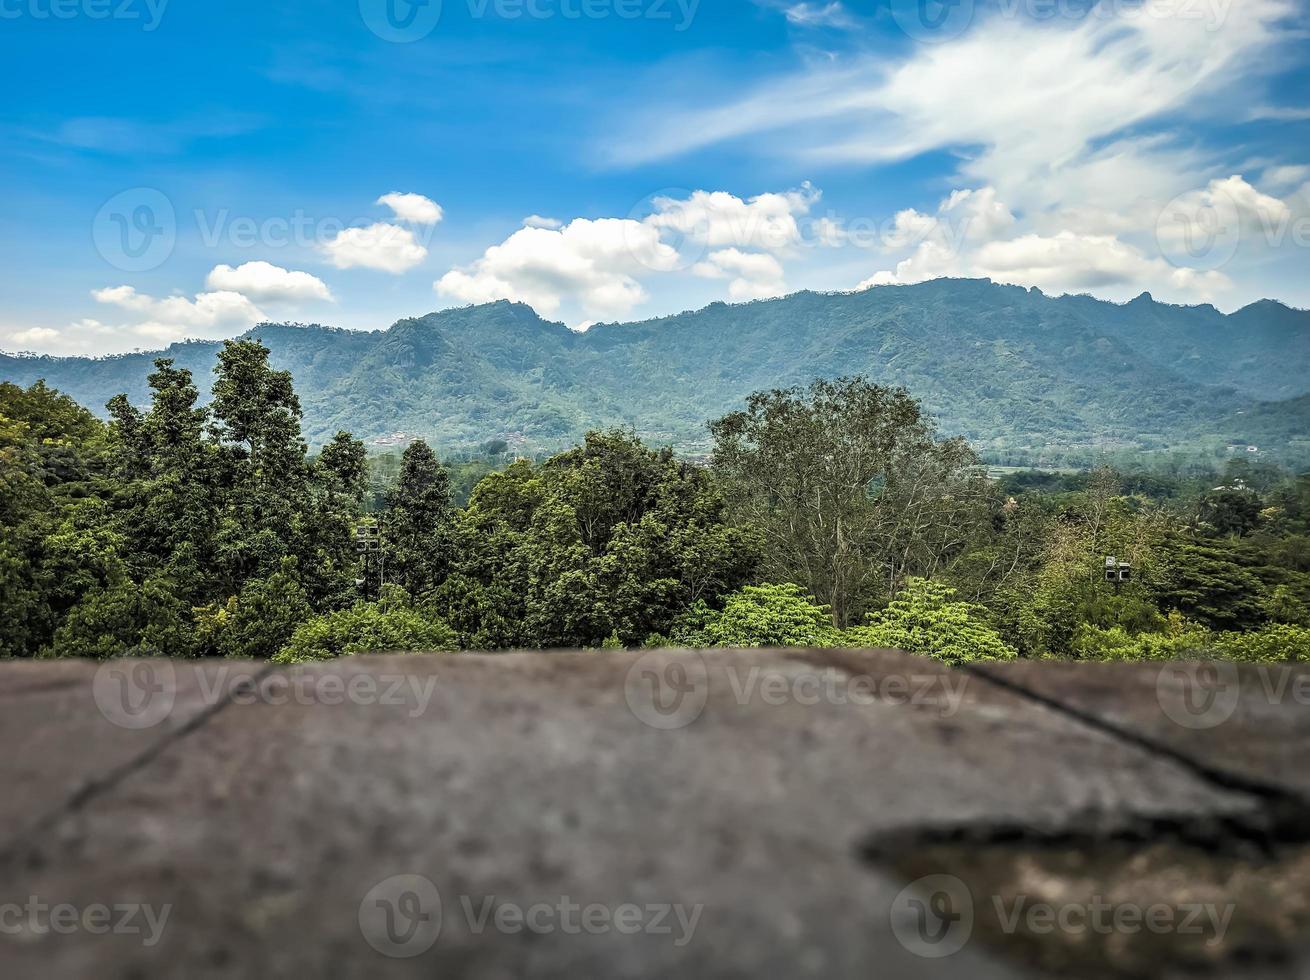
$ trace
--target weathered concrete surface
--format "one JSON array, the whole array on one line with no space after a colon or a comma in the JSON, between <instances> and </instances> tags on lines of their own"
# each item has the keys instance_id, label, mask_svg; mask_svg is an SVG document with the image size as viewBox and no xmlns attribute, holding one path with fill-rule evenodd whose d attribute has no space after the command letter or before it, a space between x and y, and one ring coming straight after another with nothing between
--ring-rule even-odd
<instances>
[{"instance_id":1,"label":"weathered concrete surface","mask_svg":"<svg viewBox=\"0 0 1310 980\"><path fill-rule=\"evenodd\" d=\"M156 751L226 699L233 689L266 666L243 665L238 671L227 665L134 663L120 662L98 666L72 661L0 663L0 730L6 751L0 755L0 808L0 848L69 800L92 790L100 781L113 778L119 769ZM138 695L157 685L164 689L149 700L141 700Z\"/></svg>"},{"instance_id":2,"label":"weathered concrete surface","mask_svg":"<svg viewBox=\"0 0 1310 980\"><path fill-rule=\"evenodd\" d=\"M1223 663L1081 664L1027 662L981 665L981 672L1152 741L1223 775L1275 788L1310 802L1310 665L1277 666Z\"/></svg>"},{"instance_id":3,"label":"weathered concrete surface","mask_svg":"<svg viewBox=\"0 0 1310 980\"><path fill-rule=\"evenodd\" d=\"M0 977L119 977L208 976L1001 977L1045 974L1184 976L1206 968L1220 975L1304 976L1307 863L1296 843L1267 840L1267 797L1215 780L1187 762L978 676L899 654L821 651L658 652L646 654L595 653L363 658L267 675L250 691L241 680L254 669L236 666L200 716L183 699L136 756L96 721L95 665L28 665L26 693L5 683L3 785L22 777L43 802L69 790L69 773L95 781L0 853ZM1238 904L1223 934L1048 931L994 912L997 901L1093 902L1101 890L1123 902ZM140 934L42 933L25 918L6 930L2 905L35 899L78 909L135 902L169 914L153 945ZM8 705L41 696L43 669L67 701L58 712ZM50 769L11 758L35 751L81 755ZM1243 737L1245 702L1235 709L1230 738ZM535 906L534 930L521 927L513 912ZM929 878L944 873L966 889L962 897ZM596 906L587 929L574 907Z\"/></svg>"}]
</instances>

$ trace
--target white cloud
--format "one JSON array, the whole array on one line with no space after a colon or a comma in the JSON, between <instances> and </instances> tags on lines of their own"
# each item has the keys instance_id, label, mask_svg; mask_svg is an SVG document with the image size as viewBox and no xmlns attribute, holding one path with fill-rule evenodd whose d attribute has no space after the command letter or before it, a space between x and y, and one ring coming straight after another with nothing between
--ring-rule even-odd
<instances>
[{"instance_id":1,"label":"white cloud","mask_svg":"<svg viewBox=\"0 0 1310 980\"><path fill-rule=\"evenodd\" d=\"M418 242L412 230L388 223L376 223L370 226L348 228L320 247L330 262L338 269L367 268L399 275L421 264L428 255L428 250Z\"/></svg>"},{"instance_id":2,"label":"white cloud","mask_svg":"<svg viewBox=\"0 0 1310 980\"><path fill-rule=\"evenodd\" d=\"M912 247L911 253L891 270L880 271L857 287L912 283L945 276L987 277L999 282L1038 287L1053 293L1094 290L1116 294L1149 288L1187 300L1209 300L1232 285L1229 277L1219 270L1177 267L1112 234L1088 234L1065 229L1049 235L1030 232L1014 235L1017 222L1009 208L997 199L993 188L955 192L942 202L935 217L912 211L898 213L889 243L894 247Z\"/></svg>"},{"instance_id":3,"label":"white cloud","mask_svg":"<svg viewBox=\"0 0 1310 980\"><path fill-rule=\"evenodd\" d=\"M1255 79L1277 62L1276 47L1293 41L1281 22L1294 9L1288 0L1250 0L1222 7L1149 0L1142 7L1104 6L1081 18L1055 16L1039 20L980 5L973 28L957 39L915 46L898 60L858 54L829 61L814 59L801 71L757 86L745 95L706 109L670 109L664 104L636 117L631 138L610 141L619 160L630 162L667 157L717 143L748 140L752 150L839 163L886 164L934 151L956 151L960 186L991 187L1030 232L1049 238L1067 230L1084 236L1150 237L1164 204L1215 177L1213 152L1186 137L1195 127L1178 125L1186 114L1214 114L1231 123L1231 103L1258 92ZM919 264L950 265L940 248L929 245ZM925 223L918 211L903 220Z\"/></svg>"},{"instance_id":4,"label":"white cloud","mask_svg":"<svg viewBox=\"0 0 1310 980\"><path fill-rule=\"evenodd\" d=\"M506 299L526 302L545 315L554 314L565 301L575 302L592 317L623 317L648 296L636 277L653 272L671 271L678 263L677 251L661 241L658 228L634 220L609 218L596 220L577 219L560 229L522 228L500 244L487 249L483 256L467 268L451 270L434 285L440 294L473 304Z\"/></svg>"},{"instance_id":5,"label":"white cloud","mask_svg":"<svg viewBox=\"0 0 1310 980\"><path fill-rule=\"evenodd\" d=\"M913 248L911 255L897 264L895 271L882 271L860 284L860 288L874 285L917 282L933 278L971 274L963 254L970 247L1009 233L1016 223L1014 215L1006 205L998 200L994 187L956 190L940 203L935 216L909 209L897 213L890 231L885 237L885 243L891 250Z\"/></svg>"},{"instance_id":6,"label":"white cloud","mask_svg":"<svg viewBox=\"0 0 1310 980\"><path fill-rule=\"evenodd\" d=\"M1239 4L1180 4L1173 0L1147 0L1142 6L1102 5L1082 17L1031 18L1012 8L978 5L974 24L959 38L914 46L898 59L859 53L809 61L804 69L702 109L658 107L635 118L631 139L614 140L616 158L630 162L668 157L731 140L748 149L831 163L885 164L943 150L957 155L958 200L947 199L935 213L904 208L882 237L886 266L862 284L910 282L947 275L986 276L1058 291L1092 289L1113 294L1144 288L1194 301L1261 278L1256 263L1292 238L1303 201L1285 195L1310 178L1297 166L1268 167L1257 189L1203 141L1195 138L1197 117L1229 125L1263 94L1262 77L1283 62L1280 49L1296 42L1284 21L1295 8L1289 0L1244 0ZM1230 215L1231 244L1181 247L1185 232L1161 224L1171 214L1194 233L1212 212Z\"/></svg>"},{"instance_id":7,"label":"white cloud","mask_svg":"<svg viewBox=\"0 0 1310 980\"><path fill-rule=\"evenodd\" d=\"M173 296L161 299L140 293L132 286L124 285L92 291L95 301L138 315L137 322L124 326L124 330L152 340L173 341L189 337L222 334L246 328L267 320L266 315L245 296L239 293L223 290L200 293L193 300L182 296Z\"/></svg>"},{"instance_id":8,"label":"white cloud","mask_svg":"<svg viewBox=\"0 0 1310 980\"><path fill-rule=\"evenodd\" d=\"M525 219L524 226L468 267L452 269L434 285L441 295L476 304L507 298L530 303L542 314L553 315L565 304L576 305L586 317L578 322L626 316L649 296L642 280L690 269L694 277L726 280L728 299L742 300L781 295L786 289L782 259L797 256L804 246L836 247L846 241L843 229L830 218L808 218L822 193L807 182L797 189L742 198L727 192L698 190L682 196L667 194L652 198L650 213L641 218L576 219L566 225L536 214Z\"/></svg>"},{"instance_id":9,"label":"white cloud","mask_svg":"<svg viewBox=\"0 0 1310 980\"><path fill-rule=\"evenodd\" d=\"M35 327L8 333L9 340L17 344L24 345L34 344L39 345L45 345L60 338L59 331L53 329L40 327Z\"/></svg>"},{"instance_id":10,"label":"white cloud","mask_svg":"<svg viewBox=\"0 0 1310 980\"><path fill-rule=\"evenodd\" d=\"M786 292L783 266L774 256L763 253L747 253L735 248L711 252L706 261L697 264L692 270L693 274L706 278L732 278L729 288L730 298L737 301L767 298L781 295Z\"/></svg>"},{"instance_id":11,"label":"white cloud","mask_svg":"<svg viewBox=\"0 0 1310 980\"><path fill-rule=\"evenodd\" d=\"M856 22L840 2L831 2L824 5L808 2L802 2L786 7L784 13L789 23L802 27L824 27L851 28L856 26Z\"/></svg>"},{"instance_id":12,"label":"white cloud","mask_svg":"<svg viewBox=\"0 0 1310 980\"><path fill-rule=\"evenodd\" d=\"M695 191L685 199L663 196L654 199L655 212L644 219L646 223L662 231L711 248L740 247L783 252L802 243L802 229L797 219L807 215L822 196L820 191L807 182L799 188L780 193L765 193L745 200L726 192Z\"/></svg>"},{"instance_id":13,"label":"white cloud","mask_svg":"<svg viewBox=\"0 0 1310 980\"><path fill-rule=\"evenodd\" d=\"M1026 235L1012 240L986 243L973 260L977 272L1003 282L1037 286L1051 292L1064 292L1124 285L1143 286L1164 280L1180 288L1194 288L1209 298L1211 291L1226 286L1227 278L1216 272L1211 275L1192 269L1174 269L1161 259L1151 259L1135 247L1112 236L1081 235L1071 231L1064 231L1054 236Z\"/></svg>"},{"instance_id":14,"label":"white cloud","mask_svg":"<svg viewBox=\"0 0 1310 980\"><path fill-rule=\"evenodd\" d=\"M411 193L392 192L379 198L376 203L391 208L397 220L424 225L435 225L443 220L444 212L441 206L434 201L422 195Z\"/></svg>"},{"instance_id":15,"label":"white cloud","mask_svg":"<svg viewBox=\"0 0 1310 980\"><path fill-rule=\"evenodd\" d=\"M323 281L305 272L288 270L263 261L253 261L234 268L227 265L216 266L209 274L206 283L208 289L240 293L256 301L277 302L334 301L331 292Z\"/></svg>"},{"instance_id":16,"label":"white cloud","mask_svg":"<svg viewBox=\"0 0 1310 980\"><path fill-rule=\"evenodd\" d=\"M1294 189L1310 181L1310 165L1285 165L1267 168L1262 175L1262 183L1268 186L1272 189L1284 191Z\"/></svg>"},{"instance_id":17,"label":"white cloud","mask_svg":"<svg viewBox=\"0 0 1310 980\"><path fill-rule=\"evenodd\" d=\"M1211 181L1205 187L1179 196L1162 209L1156 229L1157 240L1164 253L1174 259L1193 257L1225 262L1241 248L1251 251L1278 244L1280 230L1287 228L1292 218L1292 210L1286 202L1260 192L1239 174Z\"/></svg>"}]
</instances>

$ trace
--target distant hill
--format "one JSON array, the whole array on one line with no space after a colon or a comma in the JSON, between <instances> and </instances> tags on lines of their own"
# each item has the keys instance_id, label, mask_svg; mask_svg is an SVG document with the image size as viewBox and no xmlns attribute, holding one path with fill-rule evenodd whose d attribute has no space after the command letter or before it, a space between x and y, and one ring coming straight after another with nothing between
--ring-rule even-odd
<instances>
[{"instance_id":1,"label":"distant hill","mask_svg":"<svg viewBox=\"0 0 1310 980\"><path fill-rule=\"evenodd\" d=\"M367 440L398 431L426 436L445 449L508 436L515 445L554 449L601 425L629 425L653 440L693 447L706 441L704 422L734 408L753 390L802 384L818 376L863 373L879 381L906 385L937 418L944 433L964 435L987 455L1065 456L1123 449L1207 448L1247 441L1277 456L1310 458L1310 313L1265 300L1226 316L1210 306L1180 307L1157 303L1148 294L1122 306L1082 296L1051 298L1038 291L974 280L939 280L845 294L802 293L743 305L713 304L705 309L638 323L598 325L581 334L540 318L526 305L501 302L402 320L385 331L355 332L316 326L263 325L248 332L271 348L275 364L293 371L305 410L305 433L316 442L344 428ZM156 353L97 359L0 355L0 378L26 384L41 378L95 409L120 391L141 404L147 400L146 376ZM194 372L203 390L219 343L190 341L163 352Z\"/></svg>"}]
</instances>

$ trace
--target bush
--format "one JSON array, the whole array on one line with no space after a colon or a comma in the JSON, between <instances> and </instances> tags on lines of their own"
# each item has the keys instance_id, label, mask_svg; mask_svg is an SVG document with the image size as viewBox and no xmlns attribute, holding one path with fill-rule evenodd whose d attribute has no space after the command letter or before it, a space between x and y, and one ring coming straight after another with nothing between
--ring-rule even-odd
<instances>
[{"instance_id":1,"label":"bush","mask_svg":"<svg viewBox=\"0 0 1310 980\"><path fill-rule=\"evenodd\" d=\"M1218 636L1217 647L1219 655L1226 659L1247 662L1263 662L1310 661L1310 628L1283 624L1274 624L1252 633L1226 633Z\"/></svg>"},{"instance_id":2,"label":"bush","mask_svg":"<svg viewBox=\"0 0 1310 980\"><path fill-rule=\"evenodd\" d=\"M834 645L840 634L833 626L829 608L819 604L798 586L789 584L747 586L727 597L723 611L713 610L701 602L683 617L673 635L672 644L693 647L732 647L739 648L800 646L817 647Z\"/></svg>"},{"instance_id":3,"label":"bush","mask_svg":"<svg viewBox=\"0 0 1310 980\"><path fill-rule=\"evenodd\" d=\"M1194 625L1176 627L1169 632L1134 634L1120 627L1104 629L1084 624L1076 631L1071 650L1074 659L1093 661L1145 661L1207 658L1214 656L1215 634L1208 630Z\"/></svg>"},{"instance_id":4,"label":"bush","mask_svg":"<svg viewBox=\"0 0 1310 980\"><path fill-rule=\"evenodd\" d=\"M224 604L211 604L196 610L197 643L205 654L245 659L270 659L290 640L296 629L313 615L306 593L296 580L294 559L286 558L282 562L280 570L268 577L248 581L238 597L231 598Z\"/></svg>"},{"instance_id":5,"label":"bush","mask_svg":"<svg viewBox=\"0 0 1310 980\"><path fill-rule=\"evenodd\" d=\"M42 657L67 657L97 659L124 657L188 657L194 654L193 639L184 607L173 595L169 584L153 578L139 585L127 579L90 592L81 603L73 608L55 634L50 648L42 652Z\"/></svg>"},{"instance_id":6,"label":"bush","mask_svg":"<svg viewBox=\"0 0 1310 980\"><path fill-rule=\"evenodd\" d=\"M445 622L392 599L385 599L377 603L358 603L354 607L320 616L301 625L274 659L276 663L287 664L326 660L367 653L449 651L458 649L458 637Z\"/></svg>"},{"instance_id":7,"label":"bush","mask_svg":"<svg viewBox=\"0 0 1310 980\"><path fill-rule=\"evenodd\" d=\"M1088 626L1081 627L1075 640L1074 653L1080 659L1092 661L1148 661L1214 658L1239 662L1269 662L1310 661L1310 629L1277 623L1257 631L1215 633L1192 624L1164 633L1131 634L1120 628L1103 630Z\"/></svg>"},{"instance_id":8,"label":"bush","mask_svg":"<svg viewBox=\"0 0 1310 980\"><path fill-rule=\"evenodd\" d=\"M900 649L911 653L932 656L952 664L974 661L1012 659L1017 655L993 628L982 619L985 613L980 607L954 600L955 590L925 579L912 578L897 598L884 610L870 614L867 625L846 630L842 639L845 646Z\"/></svg>"}]
</instances>

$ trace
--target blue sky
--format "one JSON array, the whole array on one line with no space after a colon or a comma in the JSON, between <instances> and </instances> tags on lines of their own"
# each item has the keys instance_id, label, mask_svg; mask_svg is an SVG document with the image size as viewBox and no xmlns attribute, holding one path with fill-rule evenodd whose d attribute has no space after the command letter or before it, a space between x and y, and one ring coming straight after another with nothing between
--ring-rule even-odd
<instances>
[{"instance_id":1,"label":"blue sky","mask_svg":"<svg viewBox=\"0 0 1310 980\"><path fill-rule=\"evenodd\" d=\"M83 354L158 347L178 338L232 336L265 318L377 329L401 317L504 296L576 327L808 289L849 289L970 274L1124 301L1147 289L1161 299L1232 309L1265 295L1310 308L1310 68L1305 0L1163 0L1086 5L1069 0L883 0L879 3L772 0L398 0L228 0L0 0L0 174L7 192L0 218L0 348Z\"/></svg>"}]
</instances>

